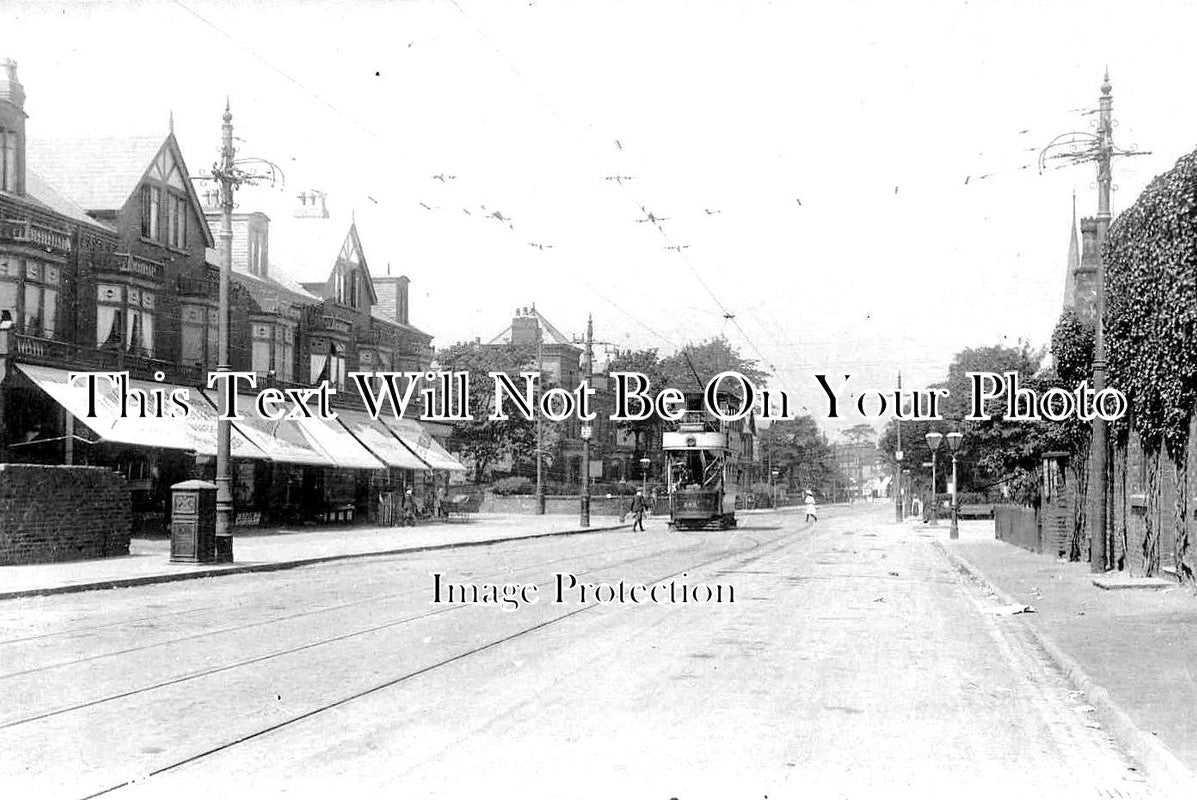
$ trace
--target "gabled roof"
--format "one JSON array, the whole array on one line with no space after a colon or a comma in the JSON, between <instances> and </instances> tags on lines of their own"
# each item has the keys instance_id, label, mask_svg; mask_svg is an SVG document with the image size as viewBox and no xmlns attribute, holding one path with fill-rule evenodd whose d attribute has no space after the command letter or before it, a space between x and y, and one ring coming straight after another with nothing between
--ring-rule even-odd
<instances>
[{"instance_id":1,"label":"gabled roof","mask_svg":"<svg viewBox=\"0 0 1197 800\"><path fill-rule=\"evenodd\" d=\"M564 345L581 350L577 344L563 334L536 309L534 305L527 309L525 316L535 317L539 322L545 344L553 344ZM487 344L510 344L512 327L509 325L504 331L490 340Z\"/></svg>"},{"instance_id":2,"label":"gabled roof","mask_svg":"<svg viewBox=\"0 0 1197 800\"><path fill-rule=\"evenodd\" d=\"M30 171L36 171L63 196L89 213L119 210L123 207L164 147L170 149L173 158L183 174L186 191L201 222L206 241L210 247L214 242L177 141L172 133L164 137L142 136L88 138L65 140L34 138L27 143L27 158Z\"/></svg>"},{"instance_id":3,"label":"gabled roof","mask_svg":"<svg viewBox=\"0 0 1197 800\"><path fill-rule=\"evenodd\" d=\"M239 191L236 198L238 214L264 213L269 220L268 259L268 273L284 284L298 286L322 285L327 282L348 240L357 250L372 302L378 302L370 273L368 249L363 242L352 213L339 213L335 206L328 216L294 216L298 202L294 192L275 190L264 187L250 187Z\"/></svg>"},{"instance_id":4,"label":"gabled roof","mask_svg":"<svg viewBox=\"0 0 1197 800\"><path fill-rule=\"evenodd\" d=\"M59 192L42 178L35 170L26 169L26 195L25 199L35 205L82 223L110 232L115 232L112 227L89 216L84 209Z\"/></svg>"}]
</instances>

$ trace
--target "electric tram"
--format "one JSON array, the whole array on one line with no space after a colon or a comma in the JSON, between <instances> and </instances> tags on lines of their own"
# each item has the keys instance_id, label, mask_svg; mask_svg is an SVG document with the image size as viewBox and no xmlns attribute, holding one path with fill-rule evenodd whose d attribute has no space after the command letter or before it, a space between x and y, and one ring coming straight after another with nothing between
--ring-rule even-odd
<instances>
[{"instance_id":1,"label":"electric tram","mask_svg":"<svg viewBox=\"0 0 1197 800\"><path fill-rule=\"evenodd\" d=\"M678 530L726 530L736 526L735 510L737 491L735 480L737 474L729 445L729 426L705 410L696 410L691 402L691 407L672 429L663 432L662 444L666 459L671 518L670 526Z\"/></svg>"}]
</instances>

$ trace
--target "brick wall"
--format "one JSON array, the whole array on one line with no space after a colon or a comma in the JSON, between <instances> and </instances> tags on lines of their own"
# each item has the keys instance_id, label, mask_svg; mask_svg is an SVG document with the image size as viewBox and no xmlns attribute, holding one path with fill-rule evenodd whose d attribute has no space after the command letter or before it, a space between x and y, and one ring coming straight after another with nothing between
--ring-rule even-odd
<instances>
[{"instance_id":1,"label":"brick wall","mask_svg":"<svg viewBox=\"0 0 1197 800\"><path fill-rule=\"evenodd\" d=\"M129 486L124 477L108 469L91 467L0 464L0 565L42 563L114 556L128 554L131 525L131 503Z\"/></svg>"},{"instance_id":2,"label":"brick wall","mask_svg":"<svg viewBox=\"0 0 1197 800\"><path fill-rule=\"evenodd\" d=\"M495 495L487 492L479 510L483 513L521 514L536 514L535 495ZM617 516L630 505L631 497L614 497L608 498L604 495L591 495L591 516ZM576 495L548 495L546 499L546 514L578 514L580 509L580 498Z\"/></svg>"}]
</instances>

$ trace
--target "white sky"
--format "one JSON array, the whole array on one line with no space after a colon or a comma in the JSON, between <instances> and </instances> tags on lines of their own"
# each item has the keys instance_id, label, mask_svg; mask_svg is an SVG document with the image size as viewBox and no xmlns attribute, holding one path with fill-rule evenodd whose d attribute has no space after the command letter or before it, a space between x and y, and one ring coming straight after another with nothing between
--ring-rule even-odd
<instances>
[{"instance_id":1,"label":"white sky","mask_svg":"<svg viewBox=\"0 0 1197 800\"><path fill-rule=\"evenodd\" d=\"M1060 132L1090 129L1104 66L1110 64L1119 144L1154 152L1115 163L1115 212L1128 205L1151 178L1197 144L1197 104L1191 101L1197 8L1186 2L585 2L272 2L53 3L0 1L0 56L16 58L26 90L30 137L164 133L170 111L193 175L215 159L225 95L230 97L243 154L274 159L288 172L287 194L319 187L335 210L355 209L374 274L391 269L413 279L412 320L443 344L500 333L516 307L533 303L565 333L581 333L592 311L598 340L667 351L720 333L776 371L776 383L821 418L815 372L849 372L859 387L891 388L899 368L908 387L941 378L953 353L966 346L1048 340L1061 306L1072 191L1083 215L1096 210L1092 166L1036 173L1036 150ZM514 231L482 215L481 205L513 218ZM640 204L662 218L665 235L640 219ZM635 176L622 189L608 175Z\"/></svg>"}]
</instances>

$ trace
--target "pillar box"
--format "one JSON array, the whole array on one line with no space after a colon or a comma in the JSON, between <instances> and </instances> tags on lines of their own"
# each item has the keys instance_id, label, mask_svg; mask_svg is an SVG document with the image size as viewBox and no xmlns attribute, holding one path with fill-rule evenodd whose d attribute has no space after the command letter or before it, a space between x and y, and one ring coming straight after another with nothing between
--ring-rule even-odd
<instances>
[{"instance_id":1,"label":"pillar box","mask_svg":"<svg viewBox=\"0 0 1197 800\"><path fill-rule=\"evenodd\" d=\"M198 480L189 480L171 486L172 500L170 562L213 563L216 559L216 484Z\"/></svg>"}]
</instances>

